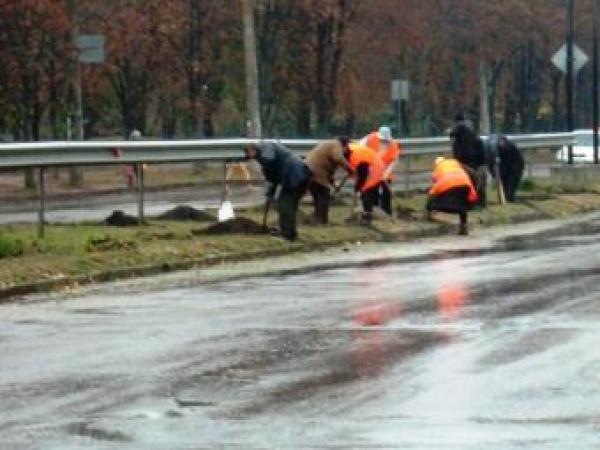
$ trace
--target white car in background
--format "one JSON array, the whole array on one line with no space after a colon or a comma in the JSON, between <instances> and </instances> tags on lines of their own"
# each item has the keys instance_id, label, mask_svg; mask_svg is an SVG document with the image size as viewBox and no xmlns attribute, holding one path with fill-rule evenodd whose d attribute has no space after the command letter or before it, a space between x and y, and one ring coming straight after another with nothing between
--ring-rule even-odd
<instances>
[{"instance_id":1,"label":"white car in background","mask_svg":"<svg viewBox=\"0 0 600 450\"><path fill-rule=\"evenodd\" d=\"M576 139L576 143L573 147L573 163L594 163L593 131L592 130L575 130ZM556 160L560 162L567 163L568 161L568 146L563 146L556 154Z\"/></svg>"}]
</instances>

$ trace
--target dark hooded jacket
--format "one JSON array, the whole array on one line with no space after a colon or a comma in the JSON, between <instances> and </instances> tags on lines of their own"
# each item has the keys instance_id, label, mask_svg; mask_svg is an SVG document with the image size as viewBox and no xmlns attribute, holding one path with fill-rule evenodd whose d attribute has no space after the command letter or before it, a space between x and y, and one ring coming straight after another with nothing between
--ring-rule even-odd
<instances>
[{"instance_id":1,"label":"dark hooded jacket","mask_svg":"<svg viewBox=\"0 0 600 450\"><path fill-rule=\"evenodd\" d=\"M452 149L454 158L463 164L473 169L476 169L486 164L486 154L483 142L466 124L458 123L451 132L451 137L453 138Z\"/></svg>"},{"instance_id":2,"label":"dark hooded jacket","mask_svg":"<svg viewBox=\"0 0 600 450\"><path fill-rule=\"evenodd\" d=\"M311 172L302 160L281 144L270 142L257 144L257 155L256 159L261 166L265 178L269 185L266 195L270 197L274 195L278 185L284 190L292 190L297 189L308 182L311 176Z\"/></svg>"}]
</instances>

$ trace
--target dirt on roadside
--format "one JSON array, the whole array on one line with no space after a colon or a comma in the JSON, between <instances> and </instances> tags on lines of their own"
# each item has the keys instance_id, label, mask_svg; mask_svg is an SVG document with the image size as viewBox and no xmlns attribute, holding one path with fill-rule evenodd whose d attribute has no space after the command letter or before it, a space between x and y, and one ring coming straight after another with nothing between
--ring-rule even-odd
<instances>
[{"instance_id":1,"label":"dirt on roadside","mask_svg":"<svg viewBox=\"0 0 600 450\"><path fill-rule=\"evenodd\" d=\"M126 214L120 210L115 210L110 216L105 219L104 223L107 225L120 227L135 226L139 224L138 218Z\"/></svg>"},{"instance_id":2,"label":"dirt on roadside","mask_svg":"<svg viewBox=\"0 0 600 450\"><path fill-rule=\"evenodd\" d=\"M264 234L269 232L264 229L262 225L250 219L243 217L236 217L236 218L226 221L213 224L206 229L194 231L194 233L199 235L204 234L212 235L221 234Z\"/></svg>"},{"instance_id":3,"label":"dirt on roadside","mask_svg":"<svg viewBox=\"0 0 600 450\"><path fill-rule=\"evenodd\" d=\"M216 221L215 217L201 210L192 207L187 205L180 205L160 215L158 218L163 220L182 221L189 221L212 222Z\"/></svg>"}]
</instances>

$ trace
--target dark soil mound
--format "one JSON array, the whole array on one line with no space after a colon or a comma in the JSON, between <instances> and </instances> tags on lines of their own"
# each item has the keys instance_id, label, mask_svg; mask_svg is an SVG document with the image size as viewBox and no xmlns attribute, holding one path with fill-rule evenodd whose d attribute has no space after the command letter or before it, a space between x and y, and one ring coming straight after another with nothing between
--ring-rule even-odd
<instances>
[{"instance_id":1,"label":"dark soil mound","mask_svg":"<svg viewBox=\"0 0 600 450\"><path fill-rule=\"evenodd\" d=\"M263 229L262 225L250 219L242 217L236 217L236 218L226 221L214 224L201 231L206 234L263 234L267 231Z\"/></svg>"},{"instance_id":2,"label":"dark soil mound","mask_svg":"<svg viewBox=\"0 0 600 450\"><path fill-rule=\"evenodd\" d=\"M105 224L112 226L126 227L127 226L134 226L139 224L138 218L126 214L120 210L115 210L110 216L105 219Z\"/></svg>"},{"instance_id":3,"label":"dark soil mound","mask_svg":"<svg viewBox=\"0 0 600 450\"><path fill-rule=\"evenodd\" d=\"M210 222L215 221L215 217L205 212L186 205L180 205L160 215L159 219L167 220L180 221L195 221Z\"/></svg>"}]
</instances>

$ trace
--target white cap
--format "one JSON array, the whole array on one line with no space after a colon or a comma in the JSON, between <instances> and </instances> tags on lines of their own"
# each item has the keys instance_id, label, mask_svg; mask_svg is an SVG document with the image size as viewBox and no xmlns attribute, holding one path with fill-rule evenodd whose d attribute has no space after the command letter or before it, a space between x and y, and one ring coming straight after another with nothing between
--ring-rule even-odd
<instances>
[{"instance_id":1,"label":"white cap","mask_svg":"<svg viewBox=\"0 0 600 450\"><path fill-rule=\"evenodd\" d=\"M436 166L442 162L443 162L445 158L443 157L437 157L435 160L435 164Z\"/></svg>"},{"instance_id":2,"label":"white cap","mask_svg":"<svg viewBox=\"0 0 600 450\"><path fill-rule=\"evenodd\" d=\"M129 135L130 140L136 140L141 139L142 135L141 131L137 130L138 129L133 129L130 134L130 137Z\"/></svg>"},{"instance_id":3,"label":"white cap","mask_svg":"<svg viewBox=\"0 0 600 450\"><path fill-rule=\"evenodd\" d=\"M378 135L379 139L383 141L390 142L392 141L392 136L390 128L386 126L381 126L378 131Z\"/></svg>"}]
</instances>

